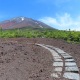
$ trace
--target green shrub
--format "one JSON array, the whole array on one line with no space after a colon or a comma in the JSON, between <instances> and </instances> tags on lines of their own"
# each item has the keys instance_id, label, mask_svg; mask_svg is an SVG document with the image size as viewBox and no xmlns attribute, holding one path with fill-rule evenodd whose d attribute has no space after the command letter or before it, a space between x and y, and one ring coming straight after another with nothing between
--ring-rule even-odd
<instances>
[{"instance_id":1,"label":"green shrub","mask_svg":"<svg viewBox=\"0 0 80 80\"><path fill-rule=\"evenodd\" d=\"M22 37L33 38L37 38L37 37L41 38L45 37L43 38L50 38L63 39L69 42L72 42L70 41L75 42L80 42L80 32L74 31L66 31L54 30L50 30L46 29L42 30L37 29L39 30L27 29L20 29L8 30L4 30L0 29L0 38L9 38Z\"/></svg>"}]
</instances>

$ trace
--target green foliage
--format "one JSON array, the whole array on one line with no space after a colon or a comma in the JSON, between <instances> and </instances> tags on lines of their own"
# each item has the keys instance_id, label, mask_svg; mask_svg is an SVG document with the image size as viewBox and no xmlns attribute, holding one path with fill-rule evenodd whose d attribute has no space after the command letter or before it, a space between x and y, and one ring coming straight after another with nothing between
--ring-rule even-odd
<instances>
[{"instance_id":1,"label":"green foliage","mask_svg":"<svg viewBox=\"0 0 80 80\"><path fill-rule=\"evenodd\" d=\"M31 29L20 29L8 30L4 30L0 29L0 38L12 38L17 37L15 38L20 37L33 38L38 38L36 37L41 38L50 38L61 39L65 40L69 42L80 42L80 32L76 31L72 31L68 30L70 31L65 31L53 30L43 29L45 30L33 29L35 30Z\"/></svg>"}]
</instances>

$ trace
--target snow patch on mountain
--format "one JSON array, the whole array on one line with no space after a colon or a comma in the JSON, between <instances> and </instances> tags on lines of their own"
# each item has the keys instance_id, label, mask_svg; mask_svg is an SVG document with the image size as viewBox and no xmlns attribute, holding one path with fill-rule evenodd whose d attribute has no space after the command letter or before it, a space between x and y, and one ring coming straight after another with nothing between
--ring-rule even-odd
<instances>
[{"instance_id":1,"label":"snow patch on mountain","mask_svg":"<svg viewBox=\"0 0 80 80\"><path fill-rule=\"evenodd\" d=\"M22 21L26 19L23 17L21 17Z\"/></svg>"}]
</instances>

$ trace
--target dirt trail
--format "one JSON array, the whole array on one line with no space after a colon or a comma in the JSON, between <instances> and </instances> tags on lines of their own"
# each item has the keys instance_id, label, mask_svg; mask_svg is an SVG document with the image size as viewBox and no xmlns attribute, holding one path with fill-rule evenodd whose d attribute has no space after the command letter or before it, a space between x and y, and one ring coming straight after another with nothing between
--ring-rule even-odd
<instances>
[{"instance_id":1,"label":"dirt trail","mask_svg":"<svg viewBox=\"0 0 80 80\"><path fill-rule=\"evenodd\" d=\"M76 61L79 68L80 70L80 45L78 44L69 44L66 42L62 40L50 39L35 38L31 39L27 38L14 38L10 39L0 39L0 80L70 80L68 79L54 79L50 77L52 76L50 76L53 70L53 65L52 67L53 62L53 58L49 51L46 51L48 50L41 48L43 47L35 46L35 43L47 44L60 48L69 53L73 56ZM33 44L30 44L31 43Z\"/></svg>"}]
</instances>

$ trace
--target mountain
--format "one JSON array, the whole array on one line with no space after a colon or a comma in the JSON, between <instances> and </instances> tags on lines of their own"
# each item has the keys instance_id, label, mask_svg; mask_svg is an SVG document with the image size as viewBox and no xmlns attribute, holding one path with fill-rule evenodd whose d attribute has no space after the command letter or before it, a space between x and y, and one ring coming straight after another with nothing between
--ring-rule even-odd
<instances>
[{"instance_id":1,"label":"mountain","mask_svg":"<svg viewBox=\"0 0 80 80\"><path fill-rule=\"evenodd\" d=\"M25 28L26 26L26 28L30 27L31 28L48 28L53 29L53 28L49 26L44 23L30 18L22 17L15 17L17 18L13 18L9 20L7 20L0 22L0 27L3 29L10 29L21 28Z\"/></svg>"}]
</instances>

